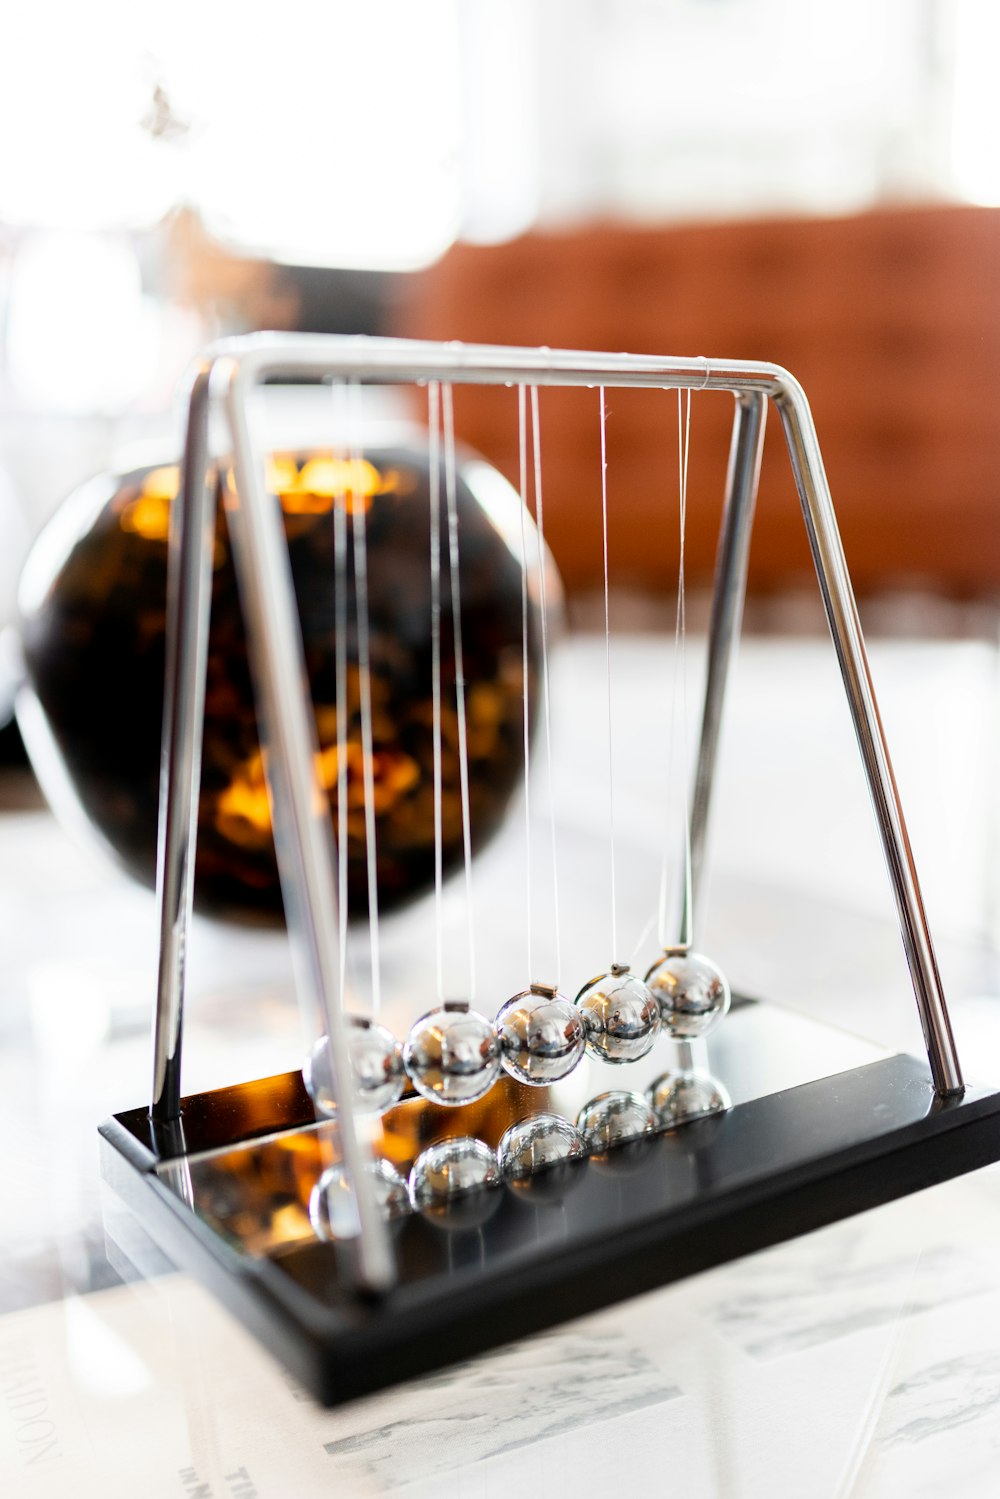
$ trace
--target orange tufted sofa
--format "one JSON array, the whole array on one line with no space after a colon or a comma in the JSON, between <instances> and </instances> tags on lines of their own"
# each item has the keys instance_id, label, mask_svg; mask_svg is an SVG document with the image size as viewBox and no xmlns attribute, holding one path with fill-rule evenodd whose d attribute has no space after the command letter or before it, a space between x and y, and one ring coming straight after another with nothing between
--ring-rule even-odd
<instances>
[{"instance_id":1,"label":"orange tufted sofa","mask_svg":"<svg viewBox=\"0 0 1000 1499\"><path fill-rule=\"evenodd\" d=\"M417 337L776 360L792 369L810 396L852 572L859 590L928 585L958 597L1000 590L1000 210L942 206L879 211L848 218L759 221L650 229L599 227L528 236L500 247L457 247L414 283L398 319L398 331ZM618 579L653 587L676 562L676 399L661 392L614 392L608 396L613 560ZM547 531L570 589L593 587L600 577L600 506L596 394L552 390L541 393ZM797 581L811 566L776 418L771 415L751 564L754 584L773 590ZM694 581L710 577L725 469L732 400L714 393L694 400L688 544L689 571ZM472 389L455 393L459 434L517 479L516 400L511 391Z\"/></svg>"}]
</instances>

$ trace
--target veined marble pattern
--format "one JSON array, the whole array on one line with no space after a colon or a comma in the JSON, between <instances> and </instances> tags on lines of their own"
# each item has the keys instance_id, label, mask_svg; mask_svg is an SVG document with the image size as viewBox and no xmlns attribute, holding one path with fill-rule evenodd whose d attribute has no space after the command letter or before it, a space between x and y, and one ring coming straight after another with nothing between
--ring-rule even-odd
<instances>
[{"instance_id":1,"label":"veined marble pattern","mask_svg":"<svg viewBox=\"0 0 1000 1499\"><path fill-rule=\"evenodd\" d=\"M999 1349L959 1356L924 1367L890 1389L879 1424L876 1440L887 1447L902 1443L917 1444L945 1432L1000 1415L1000 1353ZM995 1436L1000 1447L999 1427Z\"/></svg>"},{"instance_id":2,"label":"veined marble pattern","mask_svg":"<svg viewBox=\"0 0 1000 1499\"><path fill-rule=\"evenodd\" d=\"M0 1234L0 1298L21 1310L0 1318L0 1494L26 1499L170 1499L205 1488L217 1499L252 1490L261 1499L376 1499L387 1492L415 1499L584 1499L679 1492L694 1499L999 1499L1000 1483L1000 1172L986 1172L573 1323L557 1331L330 1412L317 1409L258 1344L193 1281L173 1276L34 1306L29 1303L90 1286L98 1218L95 1124L113 1110L139 1102L148 1083L148 1004L153 971L155 902L91 864L41 812L5 815L0 863L0 1107L11 1139ZM749 641L734 681L720 774L709 947L743 988L894 1044L921 1044L873 827L829 645ZM875 647L874 666L965 1063L987 1080L1000 1075L996 960L977 946L997 839L984 810L996 781L985 719L993 701L996 653L984 647ZM302 1044L283 936L194 925L185 1084L195 1089L300 1065ZM603 863L603 736L581 737L577 726L602 707L603 640L571 643L567 663L555 666L555 802L560 821L563 937L568 972L593 973L608 961ZM619 713L641 712L644 731L617 743L620 920L627 945L636 943L655 901L661 846L662 738L648 729L670 642L623 642L615 692ZM512 993L523 981L520 943L522 828L516 819L478 862L476 892L481 992ZM384 929L386 1019L402 1029L434 971L424 908L414 907ZM31 1418L54 1422L56 1457L37 1463L19 1401L28 1388ZM541 840L549 835L544 780L532 800ZM449 933L465 932L460 898L446 908ZM926 702L934 700L941 733L927 732Z\"/></svg>"},{"instance_id":3,"label":"veined marble pattern","mask_svg":"<svg viewBox=\"0 0 1000 1499\"><path fill-rule=\"evenodd\" d=\"M874 1399L871 1430L842 1499L892 1499L899 1494L911 1499L937 1499L949 1493L993 1497L1000 1491L1000 1296L1000 1292L958 1307L946 1305L902 1327L886 1370L882 1397Z\"/></svg>"},{"instance_id":4,"label":"veined marble pattern","mask_svg":"<svg viewBox=\"0 0 1000 1499\"><path fill-rule=\"evenodd\" d=\"M443 1474L565 1433L578 1426L612 1422L623 1414L676 1399L682 1393L625 1331L607 1325L607 1318L597 1325L536 1337L413 1382L401 1390L364 1402L362 1422L355 1406L331 1418L342 1433L324 1443L336 1471L344 1477L362 1472L390 1489Z\"/></svg>"},{"instance_id":5,"label":"veined marble pattern","mask_svg":"<svg viewBox=\"0 0 1000 1499\"><path fill-rule=\"evenodd\" d=\"M709 1281L698 1305L715 1329L753 1358L767 1361L844 1336L895 1322L950 1303L987 1294L1000 1287L1000 1264L989 1246L932 1245L918 1254L898 1243L888 1250L872 1236L869 1219L846 1223L733 1265L725 1278Z\"/></svg>"},{"instance_id":6,"label":"veined marble pattern","mask_svg":"<svg viewBox=\"0 0 1000 1499\"><path fill-rule=\"evenodd\" d=\"M615 1307L540 1336L328 1412L318 1409L251 1338L193 1281L173 1275L0 1319L11 1379L27 1360L59 1433L59 1457L27 1486L14 1422L0 1420L0 1491L29 1499L61 1499L68 1493L177 1499L179 1472L194 1473L214 1499L228 1495L227 1474L248 1471L259 1499L301 1499L407 1493L418 1499L494 1499L503 1492L547 1499L658 1492L666 1477L690 1499L934 1499L955 1491L967 1499L996 1499L1000 1469L1000 1289L950 1302L945 1282L940 1306L765 1360L755 1359L706 1319L705 1306L730 1299L751 1265L788 1265L784 1248ZM981 1173L959 1193L940 1188L926 1200L956 1236L978 1246L994 1228L992 1202L984 1216ZM921 1251L903 1203L854 1224L883 1268L891 1262L886 1244ZM818 1278L843 1244L842 1228L803 1241L803 1248L826 1242L830 1255L810 1255Z\"/></svg>"}]
</instances>

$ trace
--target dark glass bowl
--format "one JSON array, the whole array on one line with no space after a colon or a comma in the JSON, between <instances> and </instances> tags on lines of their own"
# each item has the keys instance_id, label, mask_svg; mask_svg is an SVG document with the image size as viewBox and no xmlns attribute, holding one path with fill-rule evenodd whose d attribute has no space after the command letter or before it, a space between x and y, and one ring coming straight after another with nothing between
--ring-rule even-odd
<instances>
[{"instance_id":1,"label":"dark glass bowl","mask_svg":"<svg viewBox=\"0 0 1000 1499\"><path fill-rule=\"evenodd\" d=\"M40 782L57 811L84 819L133 875L150 885L154 881L162 701L168 522L179 471L171 464L102 477L73 494L37 541L21 579L22 636L28 679L17 713ZM377 866L380 903L387 909L420 894L434 881L429 462L425 448L406 444L368 449L351 478L366 507L371 642ZM458 504L473 848L479 849L499 827L522 773L522 570L518 497L496 472L475 459L459 463ZM249 667L223 503L219 505L216 534L196 874L196 901L202 909L237 915L282 912ZM334 495L345 487L329 449L271 455L267 483L282 505L319 741L318 769L336 815L337 750L334 644ZM348 880L351 917L368 911L353 542L348 540ZM454 657L442 476L442 625L443 857L446 871L461 860L462 838ZM529 671L533 693L539 664L540 621L534 578L530 578Z\"/></svg>"}]
</instances>

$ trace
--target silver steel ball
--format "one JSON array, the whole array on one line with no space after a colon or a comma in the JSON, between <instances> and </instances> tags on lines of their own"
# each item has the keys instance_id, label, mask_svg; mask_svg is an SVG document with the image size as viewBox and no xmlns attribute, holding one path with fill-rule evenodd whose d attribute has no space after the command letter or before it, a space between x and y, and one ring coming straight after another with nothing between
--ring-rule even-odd
<instances>
[{"instance_id":1,"label":"silver steel ball","mask_svg":"<svg viewBox=\"0 0 1000 1499\"><path fill-rule=\"evenodd\" d=\"M660 1010L648 987L625 967L614 965L610 971L592 980L582 988L575 1001L586 1028L588 1049L602 1060L617 1064L637 1061L648 1053L656 1041L660 1028Z\"/></svg>"},{"instance_id":2,"label":"silver steel ball","mask_svg":"<svg viewBox=\"0 0 1000 1499\"><path fill-rule=\"evenodd\" d=\"M449 1002L419 1018L410 1030L403 1052L406 1069L417 1091L429 1101L446 1106L458 1106L478 1100L489 1091L500 1073L500 1044L489 1020L463 1003Z\"/></svg>"},{"instance_id":3,"label":"silver steel ball","mask_svg":"<svg viewBox=\"0 0 1000 1499\"><path fill-rule=\"evenodd\" d=\"M705 1036L729 1010L731 999L729 984L717 965L704 955L695 952L668 954L652 965L646 976L646 982L658 1004L663 1028L673 1039L687 1041Z\"/></svg>"},{"instance_id":4,"label":"silver steel ball","mask_svg":"<svg viewBox=\"0 0 1000 1499\"><path fill-rule=\"evenodd\" d=\"M597 1096L584 1106L577 1118L577 1127L584 1139L588 1152L595 1154L604 1154L610 1149L633 1141L654 1130L657 1125L657 1119L646 1099L636 1093L628 1091L610 1091Z\"/></svg>"},{"instance_id":5,"label":"silver steel ball","mask_svg":"<svg viewBox=\"0 0 1000 1499\"><path fill-rule=\"evenodd\" d=\"M317 1237L324 1242L355 1238L360 1231L356 1199L344 1164L338 1163L326 1169L310 1193L308 1212L311 1224ZM371 1180L374 1197L379 1213L387 1219L395 1219L410 1211L407 1183L391 1163L383 1158L377 1158L364 1167Z\"/></svg>"},{"instance_id":6,"label":"silver steel ball","mask_svg":"<svg viewBox=\"0 0 1000 1499\"><path fill-rule=\"evenodd\" d=\"M646 1096L661 1126L672 1127L731 1108L731 1099L723 1084L709 1074L692 1069L669 1072L657 1079L647 1090Z\"/></svg>"},{"instance_id":7,"label":"silver steel ball","mask_svg":"<svg viewBox=\"0 0 1000 1499\"><path fill-rule=\"evenodd\" d=\"M369 1113L384 1112L398 1101L405 1087L406 1077L400 1043L386 1028L364 1017L347 1016L348 1045L351 1062L352 1103L357 1111ZM334 1116L337 1108L330 1057L328 1037L324 1035L315 1042L308 1055L303 1070L305 1085L317 1109L326 1116Z\"/></svg>"},{"instance_id":8,"label":"silver steel ball","mask_svg":"<svg viewBox=\"0 0 1000 1499\"><path fill-rule=\"evenodd\" d=\"M507 1001L498 1012L495 1023L502 1066L517 1081L533 1086L544 1086L558 1081L572 1072L584 1055L587 1037L581 1014L569 999L554 990L534 986Z\"/></svg>"}]
</instances>

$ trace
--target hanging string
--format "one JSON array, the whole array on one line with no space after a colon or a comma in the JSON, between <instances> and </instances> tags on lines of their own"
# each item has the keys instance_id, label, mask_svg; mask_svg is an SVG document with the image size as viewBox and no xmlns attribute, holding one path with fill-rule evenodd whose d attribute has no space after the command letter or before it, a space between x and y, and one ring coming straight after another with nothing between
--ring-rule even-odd
<instances>
[{"instance_id":1,"label":"hanging string","mask_svg":"<svg viewBox=\"0 0 1000 1499\"><path fill-rule=\"evenodd\" d=\"M348 490L353 523L354 561L362 753L371 975L371 1000L373 1016L377 1019L381 1006L381 989L376 829L374 799L374 765L366 527L366 496L359 492L359 478L362 471L362 459L356 440L360 426L361 388L357 382L352 382L350 388L352 398L351 427L349 438Z\"/></svg>"},{"instance_id":2,"label":"hanging string","mask_svg":"<svg viewBox=\"0 0 1000 1499\"><path fill-rule=\"evenodd\" d=\"M443 930L443 840L442 773L441 670L441 555L440 530L440 382L430 381L428 387L430 529L433 769L435 938L437 995L440 1003L444 1003Z\"/></svg>"},{"instance_id":3,"label":"hanging string","mask_svg":"<svg viewBox=\"0 0 1000 1499\"><path fill-rule=\"evenodd\" d=\"M553 987L557 988L561 969L561 942L558 883L557 839L555 801L555 788L552 767L551 703L547 630L546 571L545 557L538 386L531 385L530 390L536 519L538 542L543 690L547 769L549 788L554 925L554 937L556 973L552 981Z\"/></svg>"},{"instance_id":4,"label":"hanging string","mask_svg":"<svg viewBox=\"0 0 1000 1499\"><path fill-rule=\"evenodd\" d=\"M679 541L679 610L682 722L682 774L684 827L682 908L677 943L686 950L692 945L693 937L691 828L690 823L690 740L689 730L687 680L685 547L692 392L689 388L684 393L683 437L681 420L682 392L677 392L678 416L678 444L684 455L680 466Z\"/></svg>"},{"instance_id":5,"label":"hanging string","mask_svg":"<svg viewBox=\"0 0 1000 1499\"><path fill-rule=\"evenodd\" d=\"M446 509L448 522L449 558L455 666L456 702L461 796L464 864L466 895L469 975L468 996L470 1003L474 1002L476 970L473 908L471 830L466 705L460 602L460 564L453 398L453 391L450 382L442 385Z\"/></svg>"},{"instance_id":6,"label":"hanging string","mask_svg":"<svg viewBox=\"0 0 1000 1499\"><path fill-rule=\"evenodd\" d=\"M674 671L671 721L668 745L668 792L674 785L674 758L678 694L681 700L681 733L683 742L682 793L684 831L681 915L677 937L670 936L668 919L669 837L664 839L664 854L661 872L658 924L658 940L661 948L676 947L687 949L691 944L692 910L692 892L690 814L688 788L689 759L688 742L686 663L686 599L685 554L687 493L691 414L691 392L677 390L678 426L679 548L678 576L674 647Z\"/></svg>"},{"instance_id":7,"label":"hanging string","mask_svg":"<svg viewBox=\"0 0 1000 1499\"><path fill-rule=\"evenodd\" d=\"M638 964L649 939L658 921L658 909L654 908L642 928L629 957L629 966L635 968Z\"/></svg>"},{"instance_id":8,"label":"hanging string","mask_svg":"<svg viewBox=\"0 0 1000 1499\"><path fill-rule=\"evenodd\" d=\"M614 775L613 760L613 719L609 579L607 452L607 413L604 386L599 386L603 552L603 568L608 747L608 783L610 895L610 911L611 959L616 962L618 953L617 924L617 895L615 849Z\"/></svg>"},{"instance_id":9,"label":"hanging string","mask_svg":"<svg viewBox=\"0 0 1000 1499\"><path fill-rule=\"evenodd\" d=\"M528 560L527 537L528 489L528 467L526 389L524 385L518 386L519 470L521 549L522 666L522 713L524 769L525 845L525 885L526 907L525 924L527 943L527 970L529 978L534 975L533 952L533 915L530 786L530 703Z\"/></svg>"},{"instance_id":10,"label":"hanging string","mask_svg":"<svg viewBox=\"0 0 1000 1499\"><path fill-rule=\"evenodd\" d=\"M341 1006L345 1004L347 988L348 924L348 741L347 662L348 598L347 575L347 498L344 462L345 458L344 435L347 429L346 388L341 381L333 385L335 428L334 472L338 477L333 503L336 742L338 918L339 970L339 998Z\"/></svg>"}]
</instances>

